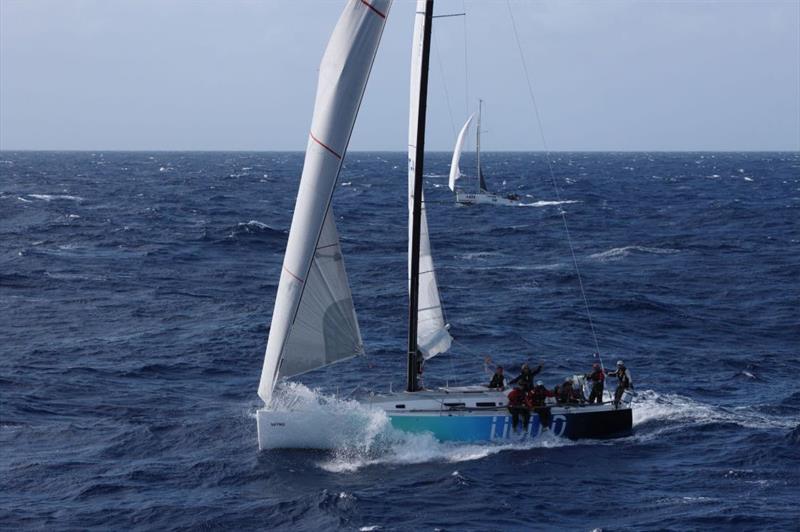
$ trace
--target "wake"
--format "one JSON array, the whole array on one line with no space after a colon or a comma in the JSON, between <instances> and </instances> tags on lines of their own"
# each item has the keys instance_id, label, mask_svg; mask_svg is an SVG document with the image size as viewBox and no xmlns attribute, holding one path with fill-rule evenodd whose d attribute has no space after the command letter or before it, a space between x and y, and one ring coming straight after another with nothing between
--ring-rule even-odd
<instances>
[{"instance_id":1,"label":"wake","mask_svg":"<svg viewBox=\"0 0 800 532\"><path fill-rule=\"evenodd\" d=\"M428 433L409 433L394 428L385 412L362 402L326 395L298 383L285 383L276 393L273 409L291 411L308 418L308 424L304 426L304 434L312 439L316 424L335 425L335 429L341 436L339 445L316 464L321 469L335 473L351 473L370 466L433 463L455 463L480 460L505 451L528 451L534 449L552 449L577 445L614 445L616 440L585 440L573 441L555 436L549 432L532 439L491 442L441 442ZM785 417L766 415L757 411L757 406L729 408L707 404L678 394L660 394L652 390L643 390L638 392L633 402L633 434L625 441L640 442L650 441L666 431L675 430L675 425L696 426L719 423L732 424L751 429L792 429L797 422Z\"/></svg>"}]
</instances>

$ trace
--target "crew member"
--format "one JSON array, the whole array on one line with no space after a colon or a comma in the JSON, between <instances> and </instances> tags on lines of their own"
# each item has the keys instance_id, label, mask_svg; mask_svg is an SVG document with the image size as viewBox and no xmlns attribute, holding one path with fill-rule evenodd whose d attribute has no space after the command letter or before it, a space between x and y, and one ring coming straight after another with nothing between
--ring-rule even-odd
<instances>
[{"instance_id":1,"label":"crew member","mask_svg":"<svg viewBox=\"0 0 800 532\"><path fill-rule=\"evenodd\" d=\"M533 380L536 375L541 372L543 366L541 362L535 370L531 370L527 363L524 363L522 366L520 375L510 381L510 384L516 384L518 381L522 384L525 391L531 390L533 386Z\"/></svg>"},{"instance_id":2,"label":"crew member","mask_svg":"<svg viewBox=\"0 0 800 532\"><path fill-rule=\"evenodd\" d=\"M557 401L562 404L579 404L581 401L581 397L577 394L577 390L574 388L572 379L571 377L566 379L562 385L558 389L556 396Z\"/></svg>"},{"instance_id":3,"label":"crew member","mask_svg":"<svg viewBox=\"0 0 800 532\"><path fill-rule=\"evenodd\" d=\"M627 389L632 389L633 387L630 371L625 366L623 361L619 360L616 365L617 369L614 371L608 373L608 376L616 377L618 382L615 392L614 402L615 408L618 408L622 396Z\"/></svg>"},{"instance_id":4,"label":"crew member","mask_svg":"<svg viewBox=\"0 0 800 532\"><path fill-rule=\"evenodd\" d=\"M502 366L497 366L490 382L487 388L493 389L497 389L501 391L505 389L505 380L504 371Z\"/></svg>"},{"instance_id":5,"label":"crew member","mask_svg":"<svg viewBox=\"0 0 800 532\"><path fill-rule=\"evenodd\" d=\"M598 404L602 404L602 400L604 385L605 375L599 363L594 363L593 365L592 372L585 376L588 381L591 382L591 390L588 402L591 404L596 401Z\"/></svg>"},{"instance_id":6,"label":"crew member","mask_svg":"<svg viewBox=\"0 0 800 532\"><path fill-rule=\"evenodd\" d=\"M519 418L522 417L523 423L523 431L527 433L530 417L530 402L521 384L517 383L508 395L508 410L512 417L512 428L516 433L519 423Z\"/></svg>"},{"instance_id":7,"label":"crew member","mask_svg":"<svg viewBox=\"0 0 800 532\"><path fill-rule=\"evenodd\" d=\"M552 397L555 395L545 387L543 382L541 380L536 382L536 385L527 394L530 403L535 412L539 415L541 426L546 430L550 424L550 408L546 406L546 401L547 397Z\"/></svg>"}]
</instances>

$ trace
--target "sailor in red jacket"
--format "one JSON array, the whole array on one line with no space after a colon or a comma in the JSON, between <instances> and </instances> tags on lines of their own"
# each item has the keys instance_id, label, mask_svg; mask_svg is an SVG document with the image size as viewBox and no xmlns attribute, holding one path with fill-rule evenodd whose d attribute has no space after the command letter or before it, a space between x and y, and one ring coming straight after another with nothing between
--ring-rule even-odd
<instances>
[{"instance_id":1,"label":"sailor in red jacket","mask_svg":"<svg viewBox=\"0 0 800 532\"><path fill-rule=\"evenodd\" d=\"M512 427L516 433L519 423L519 418L522 417L523 421L523 430L527 433L531 413L530 412L531 404L528 395L524 390L524 385L521 383L517 383L508 395L508 409L512 417Z\"/></svg>"}]
</instances>

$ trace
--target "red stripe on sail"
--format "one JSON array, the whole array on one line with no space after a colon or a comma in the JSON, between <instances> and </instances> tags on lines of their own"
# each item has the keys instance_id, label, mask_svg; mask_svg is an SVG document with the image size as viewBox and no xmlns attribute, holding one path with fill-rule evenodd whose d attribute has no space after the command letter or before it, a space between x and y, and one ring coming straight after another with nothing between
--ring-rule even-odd
<instances>
[{"instance_id":1,"label":"red stripe on sail","mask_svg":"<svg viewBox=\"0 0 800 532\"><path fill-rule=\"evenodd\" d=\"M379 16L384 19L386 18L386 15L367 2L366 0L361 0L361 3L368 7L370 9Z\"/></svg>"},{"instance_id":2,"label":"red stripe on sail","mask_svg":"<svg viewBox=\"0 0 800 532\"><path fill-rule=\"evenodd\" d=\"M330 147L315 137L313 133L310 133L311 138L317 143L328 151L336 157L341 160L342 158L343 157Z\"/></svg>"},{"instance_id":3,"label":"red stripe on sail","mask_svg":"<svg viewBox=\"0 0 800 532\"><path fill-rule=\"evenodd\" d=\"M284 267L283 269L290 275L299 282L302 283L304 283L304 281L299 277L291 272L291 271Z\"/></svg>"}]
</instances>

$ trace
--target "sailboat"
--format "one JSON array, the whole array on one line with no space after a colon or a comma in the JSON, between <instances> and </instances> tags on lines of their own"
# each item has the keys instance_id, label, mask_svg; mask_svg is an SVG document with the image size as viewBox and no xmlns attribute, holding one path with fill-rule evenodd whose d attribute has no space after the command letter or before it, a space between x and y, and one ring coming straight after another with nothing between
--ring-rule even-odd
<instances>
[{"instance_id":1,"label":"sailboat","mask_svg":"<svg viewBox=\"0 0 800 532\"><path fill-rule=\"evenodd\" d=\"M332 210L331 199L392 0L349 0L332 34L320 66L317 94L302 174L277 293L258 392L265 405L256 414L260 449L295 448L330 449L341 447L364 420L342 411L322 411L275 400L275 386L282 380L362 354L364 350ZM543 427L534 413L525 435L513 430L504 392L473 386L424 389L419 378L423 363L450 348L452 339L443 315L429 238L422 180L428 76L433 0L417 0L412 51L408 150L409 200L409 292L406 391L373 395L361 403L364 408L383 413L394 428L414 433L428 432L441 441L486 441L535 436L544 429L569 438L608 437L630 432L632 420L630 405L552 406L550 423Z\"/></svg>"},{"instance_id":2,"label":"sailboat","mask_svg":"<svg viewBox=\"0 0 800 532\"><path fill-rule=\"evenodd\" d=\"M457 181L463 177L460 167L460 160L465 138L471 124L475 117L475 113L469 117L458 134L452 157L449 178L449 188L456 194L456 202L460 204L483 204L506 205L518 205L520 197L516 194L510 194L506 196L500 196L489 191L485 179L481 163L481 153L480 149L481 129L482 100L479 100L479 109L477 113L476 138L477 184L477 188L473 193L457 187Z\"/></svg>"}]
</instances>

